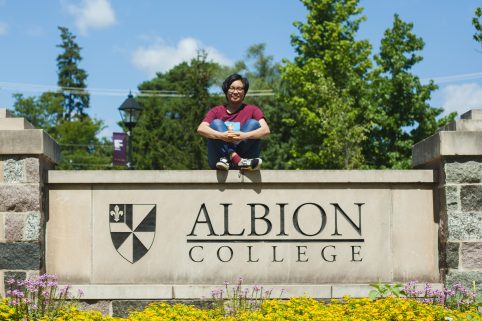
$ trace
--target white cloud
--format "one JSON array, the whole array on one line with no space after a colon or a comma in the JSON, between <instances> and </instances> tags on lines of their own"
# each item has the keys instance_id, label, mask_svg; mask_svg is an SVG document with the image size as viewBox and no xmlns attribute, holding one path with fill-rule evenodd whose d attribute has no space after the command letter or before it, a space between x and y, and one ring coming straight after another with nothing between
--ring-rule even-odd
<instances>
[{"instance_id":1,"label":"white cloud","mask_svg":"<svg viewBox=\"0 0 482 321\"><path fill-rule=\"evenodd\" d=\"M64 3L65 10L74 16L75 19L75 23L81 34L86 35L89 29L97 29L109 27L115 23L116 19L114 11L109 0L82 0L80 4Z\"/></svg>"},{"instance_id":2,"label":"white cloud","mask_svg":"<svg viewBox=\"0 0 482 321\"><path fill-rule=\"evenodd\" d=\"M8 30L8 24L4 22L0 22L0 36L5 35L7 34Z\"/></svg>"},{"instance_id":3,"label":"white cloud","mask_svg":"<svg viewBox=\"0 0 482 321\"><path fill-rule=\"evenodd\" d=\"M207 59L224 65L228 65L232 64L232 61L225 57L215 48L203 45L199 40L188 37L180 40L175 47L171 46L164 43L162 40L156 39L153 44L137 48L132 55L132 63L139 69L145 72L150 76L154 76L158 72L164 72L170 69L176 65L184 61L188 61L196 57L198 51L202 49L206 51L208 55Z\"/></svg>"},{"instance_id":4,"label":"white cloud","mask_svg":"<svg viewBox=\"0 0 482 321\"><path fill-rule=\"evenodd\" d=\"M471 109L482 108L482 86L476 83L466 83L468 84L454 85L450 85L443 88L441 93L442 99L442 106L446 113L456 111L460 115Z\"/></svg>"}]
</instances>

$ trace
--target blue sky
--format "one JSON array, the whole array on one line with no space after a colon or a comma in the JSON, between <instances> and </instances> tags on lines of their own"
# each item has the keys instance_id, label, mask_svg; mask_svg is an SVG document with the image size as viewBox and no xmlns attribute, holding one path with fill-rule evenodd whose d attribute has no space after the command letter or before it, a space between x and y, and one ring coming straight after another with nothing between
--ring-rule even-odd
<instances>
[{"instance_id":1,"label":"blue sky","mask_svg":"<svg viewBox=\"0 0 482 321\"><path fill-rule=\"evenodd\" d=\"M294 53L290 43L290 34L297 32L292 23L296 20L305 21L306 10L299 0L250 0L238 1L216 0L180 0L172 1L150 0L47 0L43 1L25 0L0 0L0 107L12 108L12 93L20 92L27 96L37 95L48 89L55 89L57 80L56 58L60 51L56 46L60 41L58 26L66 26L76 35L83 59L80 66L89 73L87 84L92 93L90 115L103 120L106 126L103 136L111 137L113 131L121 131L116 124L120 117L117 109L132 89L135 93L138 84L153 77L156 71L165 71L183 60L190 60L200 48L206 49L211 59L224 64L230 64L243 58L247 48L254 43L266 43L267 52L278 61L284 58L293 59ZM391 26L394 14L398 13L403 20L414 23L414 32L427 43L422 54L424 60L415 67L414 73L424 80L433 79L441 88L433 94L431 105L462 113L472 108L482 108L482 47L473 40L474 29L471 22L475 8L482 5L481 0L361 0L360 5L368 19L360 26L359 39L370 39L375 53L384 30Z\"/></svg>"}]
</instances>

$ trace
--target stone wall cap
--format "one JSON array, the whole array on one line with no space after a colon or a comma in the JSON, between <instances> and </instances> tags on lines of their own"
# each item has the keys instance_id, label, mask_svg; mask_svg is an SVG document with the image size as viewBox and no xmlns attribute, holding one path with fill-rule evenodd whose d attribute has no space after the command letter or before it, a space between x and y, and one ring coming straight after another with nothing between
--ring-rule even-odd
<instances>
[{"instance_id":1,"label":"stone wall cap","mask_svg":"<svg viewBox=\"0 0 482 321\"><path fill-rule=\"evenodd\" d=\"M34 129L34 126L24 118L4 118L0 117L0 130L17 130L30 129Z\"/></svg>"},{"instance_id":2,"label":"stone wall cap","mask_svg":"<svg viewBox=\"0 0 482 321\"><path fill-rule=\"evenodd\" d=\"M454 121L438 129L437 131L482 131L482 119L475 119L477 120L469 119L462 119L460 120Z\"/></svg>"},{"instance_id":3,"label":"stone wall cap","mask_svg":"<svg viewBox=\"0 0 482 321\"><path fill-rule=\"evenodd\" d=\"M49 170L48 175L48 183L53 184L142 184L149 183L158 184L215 183L335 183L377 183L399 184L416 183L433 183L437 180L432 170L264 170L253 172L202 170L120 170L89 170L77 171Z\"/></svg>"},{"instance_id":4,"label":"stone wall cap","mask_svg":"<svg viewBox=\"0 0 482 321\"><path fill-rule=\"evenodd\" d=\"M414 167L421 166L432 163L444 156L478 156L482 155L482 131L441 131L415 144L412 149L412 164Z\"/></svg>"},{"instance_id":5,"label":"stone wall cap","mask_svg":"<svg viewBox=\"0 0 482 321\"><path fill-rule=\"evenodd\" d=\"M5 108L0 108L0 118L6 118L11 117L11 114L9 110Z\"/></svg>"},{"instance_id":6,"label":"stone wall cap","mask_svg":"<svg viewBox=\"0 0 482 321\"><path fill-rule=\"evenodd\" d=\"M470 110L460 116L461 119L467 119L478 120L482 120L482 109L474 109Z\"/></svg>"},{"instance_id":7,"label":"stone wall cap","mask_svg":"<svg viewBox=\"0 0 482 321\"><path fill-rule=\"evenodd\" d=\"M60 148L56 141L51 137L42 129L26 129L22 130L0 130L0 155L41 155L46 157L55 163L58 163L60 159Z\"/></svg>"}]
</instances>

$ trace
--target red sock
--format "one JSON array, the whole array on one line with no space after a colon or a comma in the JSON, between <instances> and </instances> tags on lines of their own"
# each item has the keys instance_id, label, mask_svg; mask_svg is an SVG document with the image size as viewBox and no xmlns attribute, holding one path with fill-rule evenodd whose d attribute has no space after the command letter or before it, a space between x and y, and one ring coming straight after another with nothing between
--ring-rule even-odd
<instances>
[{"instance_id":1,"label":"red sock","mask_svg":"<svg viewBox=\"0 0 482 321\"><path fill-rule=\"evenodd\" d=\"M237 165L241 160L241 158L237 153L233 152L230 156L230 158L233 164Z\"/></svg>"}]
</instances>

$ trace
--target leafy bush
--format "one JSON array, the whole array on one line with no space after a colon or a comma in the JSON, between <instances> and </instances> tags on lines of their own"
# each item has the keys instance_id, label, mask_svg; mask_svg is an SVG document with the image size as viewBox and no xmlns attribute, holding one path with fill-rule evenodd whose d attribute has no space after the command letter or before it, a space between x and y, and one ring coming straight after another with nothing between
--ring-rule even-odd
<instances>
[{"instance_id":1,"label":"leafy bush","mask_svg":"<svg viewBox=\"0 0 482 321\"><path fill-rule=\"evenodd\" d=\"M404 285L400 284L385 284L379 283L370 285L374 288L369 293L369 297L373 300L380 298L391 296L399 298L400 297L412 298L428 304L441 305L447 308L463 311L477 310L482 307L482 294L478 294L474 283L471 291L459 283L454 284L451 288L435 289L427 282L423 287L417 287L417 281L411 281Z\"/></svg>"}]
</instances>

